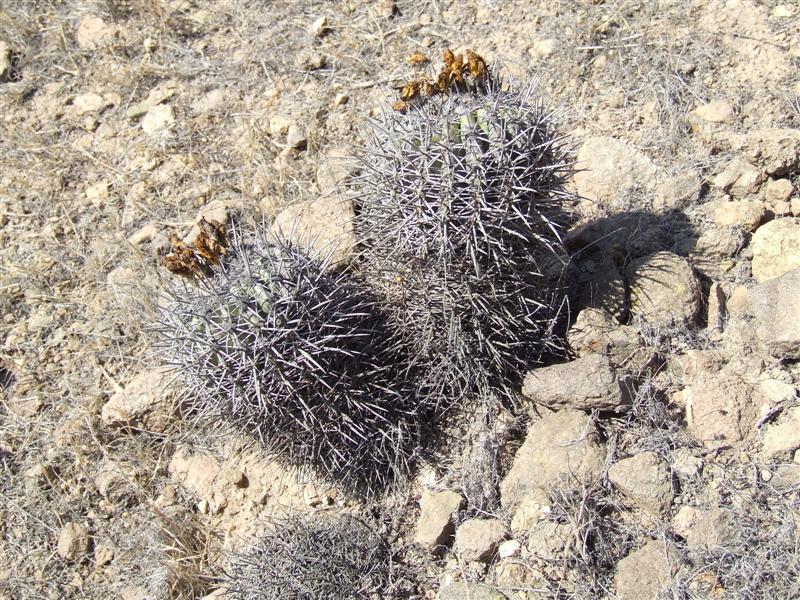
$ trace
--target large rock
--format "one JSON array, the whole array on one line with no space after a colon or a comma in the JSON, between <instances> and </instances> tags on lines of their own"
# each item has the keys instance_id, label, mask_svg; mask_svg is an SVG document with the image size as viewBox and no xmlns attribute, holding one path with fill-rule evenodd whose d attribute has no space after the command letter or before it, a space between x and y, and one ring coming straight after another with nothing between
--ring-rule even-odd
<instances>
[{"instance_id":1,"label":"large rock","mask_svg":"<svg viewBox=\"0 0 800 600\"><path fill-rule=\"evenodd\" d=\"M668 466L661 461L654 452L642 452L632 457L618 461L609 468L608 475L609 479L614 486L621 491L625 498L640 508L657 515L668 509L671 503L672 495L671 475Z\"/></svg>"},{"instance_id":2,"label":"large rock","mask_svg":"<svg viewBox=\"0 0 800 600\"><path fill-rule=\"evenodd\" d=\"M687 260L670 252L659 252L634 262L627 269L631 292L631 312L642 317L650 322L665 321L678 321L693 326L699 317L701 305L701 290L697 277Z\"/></svg>"},{"instance_id":3,"label":"large rock","mask_svg":"<svg viewBox=\"0 0 800 600\"><path fill-rule=\"evenodd\" d=\"M493 557L500 543L506 538L506 528L499 519L474 519L467 520L460 524L456 532L454 550L457 556L464 561L476 561L489 562Z\"/></svg>"},{"instance_id":4,"label":"large rock","mask_svg":"<svg viewBox=\"0 0 800 600\"><path fill-rule=\"evenodd\" d=\"M736 197L743 197L757 193L765 179L765 174L763 170L749 162L739 159L734 159L725 169L714 178L713 182L714 186Z\"/></svg>"},{"instance_id":5,"label":"large rock","mask_svg":"<svg viewBox=\"0 0 800 600\"><path fill-rule=\"evenodd\" d=\"M534 559L552 561L563 560L565 551L573 546L575 542L575 531L572 525L543 520L532 527L527 533L527 541L526 548L529 556Z\"/></svg>"},{"instance_id":6,"label":"large rock","mask_svg":"<svg viewBox=\"0 0 800 600\"><path fill-rule=\"evenodd\" d=\"M739 375L723 373L700 373L686 390L687 420L689 430L701 441L711 441L720 440L728 442L735 442L743 440L752 432L758 416L759 403L754 386L748 383Z\"/></svg>"},{"instance_id":7,"label":"large rock","mask_svg":"<svg viewBox=\"0 0 800 600\"><path fill-rule=\"evenodd\" d=\"M126 428L161 433L167 432L174 413L177 391L170 385L175 376L165 369L155 369L138 375L122 389L117 391L103 407L101 411L101 419L104 426L111 428Z\"/></svg>"},{"instance_id":8,"label":"large rock","mask_svg":"<svg viewBox=\"0 0 800 600\"><path fill-rule=\"evenodd\" d=\"M760 201L743 201L724 202L720 202L715 205L714 212L714 220L717 226L722 227L737 226L749 231L754 231L765 219L767 212L764 203Z\"/></svg>"},{"instance_id":9,"label":"large rock","mask_svg":"<svg viewBox=\"0 0 800 600\"><path fill-rule=\"evenodd\" d=\"M73 522L69 522L64 525L59 534L57 545L57 552L64 559L72 561L78 561L85 557L89 550L90 544L90 538L88 530L83 525Z\"/></svg>"},{"instance_id":10,"label":"large rock","mask_svg":"<svg viewBox=\"0 0 800 600\"><path fill-rule=\"evenodd\" d=\"M800 359L800 269L796 269L747 290L743 316L755 330L756 337L769 353L777 358L793 360Z\"/></svg>"},{"instance_id":11,"label":"large rock","mask_svg":"<svg viewBox=\"0 0 800 600\"><path fill-rule=\"evenodd\" d=\"M510 470L500 485L502 506L508 509L515 508L526 496L540 494L549 487L557 487L565 479L572 481L589 481L595 479L602 469L605 454L597 441L597 430L588 416L581 412L570 410L564 410L544 416L530 427L523 445L517 452Z\"/></svg>"},{"instance_id":12,"label":"large rock","mask_svg":"<svg viewBox=\"0 0 800 600\"><path fill-rule=\"evenodd\" d=\"M567 333L567 340L573 351L580 357L594 353L598 353L607 355L618 363L627 357L638 345L638 336L635 328L622 325L607 311L597 308L588 308L581 311Z\"/></svg>"},{"instance_id":13,"label":"large rock","mask_svg":"<svg viewBox=\"0 0 800 600\"><path fill-rule=\"evenodd\" d=\"M672 578L677 571L678 563L675 552L670 548L666 548L664 542L651 540L641 548L632 552L618 563L614 582L619 600L653 600L670 583Z\"/></svg>"},{"instance_id":14,"label":"large rock","mask_svg":"<svg viewBox=\"0 0 800 600\"><path fill-rule=\"evenodd\" d=\"M331 255L330 259L333 264L347 261L352 254L355 244L353 225L354 208L352 200L342 198L332 193L310 201L293 204L278 214L272 226L273 231L291 239L302 245L310 246L323 256Z\"/></svg>"},{"instance_id":15,"label":"large rock","mask_svg":"<svg viewBox=\"0 0 800 600\"><path fill-rule=\"evenodd\" d=\"M765 224L758 228L753 236L751 245L753 253L752 266L753 277L760 283L773 279L790 271L800 268L800 218L780 218Z\"/></svg>"},{"instance_id":16,"label":"large rock","mask_svg":"<svg viewBox=\"0 0 800 600\"><path fill-rule=\"evenodd\" d=\"M767 128L739 135L731 135L729 139L733 150L741 152L747 159L751 160L763 168L770 175L783 175L795 171L800 164L800 130L787 128Z\"/></svg>"},{"instance_id":17,"label":"large rock","mask_svg":"<svg viewBox=\"0 0 800 600\"><path fill-rule=\"evenodd\" d=\"M423 490L420 501L420 515L415 530L414 541L425 546L428 550L433 550L445 544L452 535L455 529L453 519L454 515L459 509L462 503L462 498L458 493L451 491L434 492Z\"/></svg>"},{"instance_id":18,"label":"large rock","mask_svg":"<svg viewBox=\"0 0 800 600\"><path fill-rule=\"evenodd\" d=\"M769 425L765 428L763 435L763 451L768 457L773 458L777 457L783 454L792 453L800 447L800 407L795 406L786 410L781 414L776 422Z\"/></svg>"},{"instance_id":19,"label":"large rock","mask_svg":"<svg viewBox=\"0 0 800 600\"><path fill-rule=\"evenodd\" d=\"M607 356L595 353L586 355L568 363L539 368L528 372L523 383L522 394L537 403L555 409L566 407L584 410L591 410L595 409L608 410L616 409L630 400L627 390L618 377L615 369Z\"/></svg>"},{"instance_id":20,"label":"large rock","mask_svg":"<svg viewBox=\"0 0 800 600\"><path fill-rule=\"evenodd\" d=\"M649 158L625 142L608 136L587 138L577 153L577 172L573 179L576 193L605 206L613 206L625 192L634 188L650 190L656 189L658 168Z\"/></svg>"},{"instance_id":21,"label":"large rock","mask_svg":"<svg viewBox=\"0 0 800 600\"><path fill-rule=\"evenodd\" d=\"M717 507L706 510L699 509L684 505L673 520L673 528L677 534L685 538L687 546L690 550L707 551L722 548L729 548L736 538L736 530L734 526L734 517L730 510Z\"/></svg>"}]
</instances>

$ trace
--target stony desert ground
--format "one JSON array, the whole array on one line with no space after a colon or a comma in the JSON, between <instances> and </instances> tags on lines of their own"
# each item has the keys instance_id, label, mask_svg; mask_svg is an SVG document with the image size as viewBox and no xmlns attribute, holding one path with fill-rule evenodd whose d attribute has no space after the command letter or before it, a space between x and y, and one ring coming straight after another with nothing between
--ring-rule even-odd
<instances>
[{"instance_id":1,"label":"stony desert ground","mask_svg":"<svg viewBox=\"0 0 800 600\"><path fill-rule=\"evenodd\" d=\"M335 515L355 515L373 528L388 559L378 585L352 597L427 599L743 599L800 597L800 106L800 6L789 0L274 0L4 0L0 13L0 599L122 598L127 599L300 597L248 588L230 567L261 536L289 518L321 523ZM474 49L508 82L538 81L536 89L574 150L577 219L565 238L576 283L568 332L569 357L519 373L523 402L460 415L450 428L451 440L418 465L412 479L385 497L362 499L270 460L248 436L193 420L179 378L162 366L149 331L161 291L176 278L160 264L173 236L192 238L202 217L247 230L282 226L336 245L344 262L354 252L351 150L361 144L365 123L389 110L403 84L422 73L434 73L447 49ZM409 64L414 53L424 54L431 63Z\"/></svg>"}]
</instances>

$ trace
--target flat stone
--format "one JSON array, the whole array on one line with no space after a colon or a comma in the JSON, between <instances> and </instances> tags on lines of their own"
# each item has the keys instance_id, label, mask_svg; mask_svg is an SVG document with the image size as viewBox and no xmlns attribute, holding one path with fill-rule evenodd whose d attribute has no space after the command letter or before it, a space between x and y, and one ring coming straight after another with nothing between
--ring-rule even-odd
<instances>
[{"instance_id":1,"label":"flat stone","mask_svg":"<svg viewBox=\"0 0 800 600\"><path fill-rule=\"evenodd\" d=\"M527 532L528 538L526 546L529 556L542 560L554 561L563 559L565 551L574 544L574 531L571 525L555 523L551 521L540 521Z\"/></svg>"},{"instance_id":2,"label":"flat stone","mask_svg":"<svg viewBox=\"0 0 800 600\"><path fill-rule=\"evenodd\" d=\"M619 600L652 600L668 585L677 571L678 561L675 551L665 546L664 542L652 540L640 548L632 552L618 563L614 582Z\"/></svg>"},{"instance_id":3,"label":"flat stone","mask_svg":"<svg viewBox=\"0 0 800 600\"><path fill-rule=\"evenodd\" d=\"M110 104L100 94L89 92L75 97L72 104L72 109L75 115L80 116L88 113L101 111L104 108Z\"/></svg>"},{"instance_id":4,"label":"flat stone","mask_svg":"<svg viewBox=\"0 0 800 600\"><path fill-rule=\"evenodd\" d=\"M732 149L739 152L747 159L763 168L768 174L779 176L794 172L800 165L800 130L789 128L768 128L752 131L746 134L734 134L729 137Z\"/></svg>"},{"instance_id":5,"label":"flat stone","mask_svg":"<svg viewBox=\"0 0 800 600\"><path fill-rule=\"evenodd\" d=\"M173 109L168 105L163 105L159 104L150 108L142 119L141 126L144 132L150 135L156 134L168 128L175 120Z\"/></svg>"},{"instance_id":6,"label":"flat stone","mask_svg":"<svg viewBox=\"0 0 800 600\"><path fill-rule=\"evenodd\" d=\"M649 322L670 321L678 321L690 326L696 324L700 313L702 302L699 282L691 266L686 259L669 252L660 252L635 261L628 267L627 272L631 290L631 313L642 317Z\"/></svg>"},{"instance_id":7,"label":"flat stone","mask_svg":"<svg viewBox=\"0 0 800 600\"><path fill-rule=\"evenodd\" d=\"M605 206L613 207L623 193L636 186L653 192L657 183L658 169L649 158L632 146L621 140L606 136L586 138L577 155L577 171L573 179L575 190L578 194Z\"/></svg>"},{"instance_id":8,"label":"flat stone","mask_svg":"<svg viewBox=\"0 0 800 600\"><path fill-rule=\"evenodd\" d=\"M537 403L555 409L566 407L583 410L613 410L630 401L629 395L617 375L616 370L606 355L596 353L588 354L568 363L554 365L535 369L526 373L521 394Z\"/></svg>"},{"instance_id":9,"label":"flat stone","mask_svg":"<svg viewBox=\"0 0 800 600\"><path fill-rule=\"evenodd\" d=\"M751 244L753 254L752 265L753 277L760 283L777 277L800 267L800 218L780 218L760 226L753 236Z\"/></svg>"},{"instance_id":10,"label":"flat stone","mask_svg":"<svg viewBox=\"0 0 800 600\"><path fill-rule=\"evenodd\" d=\"M599 308L589 308L581 310L572 326L568 329L567 338L568 342L573 351L580 357L593 353L598 353L607 355L617 362L627 357L638 345L638 335L633 327L622 325L608 312Z\"/></svg>"},{"instance_id":11,"label":"flat stone","mask_svg":"<svg viewBox=\"0 0 800 600\"><path fill-rule=\"evenodd\" d=\"M754 387L746 382L739 376L720 373L700 373L687 389L687 423L690 432L702 441L716 441L737 442L743 440L752 432L758 416L758 403L754 396Z\"/></svg>"},{"instance_id":12,"label":"flat stone","mask_svg":"<svg viewBox=\"0 0 800 600\"><path fill-rule=\"evenodd\" d=\"M599 475L606 455L597 442L597 430L588 416L581 412L572 410L563 410L545 416L530 426L525 441L516 454L511 468L500 484L502 506L508 509L515 508L525 497L558 485L567 478L571 481L591 481Z\"/></svg>"},{"instance_id":13,"label":"flat stone","mask_svg":"<svg viewBox=\"0 0 800 600\"><path fill-rule=\"evenodd\" d=\"M714 220L715 224L721 227L732 226L738 226L750 231L754 231L765 220L767 212L766 208L762 202L758 201L736 201L734 202L719 202L714 209Z\"/></svg>"},{"instance_id":14,"label":"flat stone","mask_svg":"<svg viewBox=\"0 0 800 600\"><path fill-rule=\"evenodd\" d=\"M495 519L469 519L458 526L453 547L456 554L461 560L488 562L492 559L499 545L506 538L506 529L501 520Z\"/></svg>"},{"instance_id":15,"label":"flat stone","mask_svg":"<svg viewBox=\"0 0 800 600\"><path fill-rule=\"evenodd\" d=\"M776 458L783 454L789 454L800 448L800 407L795 406L784 410L775 423L771 423L765 427L763 435L763 453L770 458Z\"/></svg>"},{"instance_id":16,"label":"flat stone","mask_svg":"<svg viewBox=\"0 0 800 600\"><path fill-rule=\"evenodd\" d=\"M84 17L79 24L75 36L78 46L83 49L94 49L98 47L107 45L113 41L117 33L117 28L113 25L107 24L102 18L90 15Z\"/></svg>"},{"instance_id":17,"label":"flat stone","mask_svg":"<svg viewBox=\"0 0 800 600\"><path fill-rule=\"evenodd\" d=\"M460 494L452 491L432 492L424 489L420 501L420 515L415 530L414 541L424 546L431 551L446 544L453 533L455 529L453 517L462 505L463 500Z\"/></svg>"},{"instance_id":18,"label":"flat stone","mask_svg":"<svg viewBox=\"0 0 800 600\"><path fill-rule=\"evenodd\" d=\"M746 314L752 319L749 324L755 327L756 336L771 355L777 358L794 360L800 358L800 269L795 269L748 290Z\"/></svg>"},{"instance_id":19,"label":"flat stone","mask_svg":"<svg viewBox=\"0 0 800 600\"><path fill-rule=\"evenodd\" d=\"M168 432L175 410L176 391L170 385L174 377L168 370L161 368L140 373L122 389L117 391L103 407L101 411L101 419L104 426L110 428L127 428L162 433Z\"/></svg>"},{"instance_id":20,"label":"flat stone","mask_svg":"<svg viewBox=\"0 0 800 600\"><path fill-rule=\"evenodd\" d=\"M723 123L732 121L734 115L733 108L729 102L721 99L714 99L709 102L701 105L696 108L694 112L697 116L706 121L714 123Z\"/></svg>"},{"instance_id":21,"label":"flat stone","mask_svg":"<svg viewBox=\"0 0 800 600\"><path fill-rule=\"evenodd\" d=\"M638 507L656 515L660 514L670 507L673 495L669 468L652 452L642 452L632 457L621 460L612 465L608 472L609 481L622 492L625 497Z\"/></svg>"},{"instance_id":22,"label":"flat stone","mask_svg":"<svg viewBox=\"0 0 800 600\"><path fill-rule=\"evenodd\" d=\"M768 203L772 205L789 201L794 191L794 190L791 180L787 179L770 179L767 183L765 193L765 197Z\"/></svg>"},{"instance_id":23,"label":"flat stone","mask_svg":"<svg viewBox=\"0 0 800 600\"><path fill-rule=\"evenodd\" d=\"M68 522L62 528L59 534L57 545L57 553L64 559L72 561L77 561L86 556L89 550L90 542L89 532L83 525L73 522Z\"/></svg>"},{"instance_id":24,"label":"flat stone","mask_svg":"<svg viewBox=\"0 0 800 600\"><path fill-rule=\"evenodd\" d=\"M680 174L667 178L657 186L653 195L653 208L657 211L663 211L681 209L692 205L699 199L703 184L702 178L696 173L689 172Z\"/></svg>"},{"instance_id":25,"label":"flat stone","mask_svg":"<svg viewBox=\"0 0 800 600\"><path fill-rule=\"evenodd\" d=\"M680 536L684 537L688 548L697 551L708 551L723 548L729 549L736 538L736 530L734 526L734 517L730 510L717 507L706 510L685 506L680 509L673 520L673 528Z\"/></svg>"},{"instance_id":26,"label":"flat stone","mask_svg":"<svg viewBox=\"0 0 800 600\"><path fill-rule=\"evenodd\" d=\"M721 173L714 178L713 183L715 187L736 197L741 197L751 195L757 193L765 179L765 174L763 170L747 161L737 158L732 161Z\"/></svg>"}]
</instances>

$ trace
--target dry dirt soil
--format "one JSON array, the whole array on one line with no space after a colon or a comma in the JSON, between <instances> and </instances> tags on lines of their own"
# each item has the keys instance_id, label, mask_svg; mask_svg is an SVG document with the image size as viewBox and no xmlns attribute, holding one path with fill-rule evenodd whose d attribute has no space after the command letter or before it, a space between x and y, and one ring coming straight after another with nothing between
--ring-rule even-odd
<instances>
[{"instance_id":1,"label":"dry dirt soil","mask_svg":"<svg viewBox=\"0 0 800 600\"><path fill-rule=\"evenodd\" d=\"M549 524L571 529L575 541L533 566L535 549L504 508L463 503L457 523L492 512L507 527L504 557L463 561L455 550L432 555L412 541L422 489L465 491L474 463L457 452L421 467L418 479L393 497L370 506L267 461L249 441L173 414L181 390L168 387L147 331L160 288L175 277L160 265L171 235L188 236L202 214L247 228L268 227L276 218L304 220L309 230L348 234L348 216L335 204L314 203L337 195L366 120L387 111L404 81L437 68L445 49L474 49L509 80L538 80L538 95L551 106L591 175L575 180L583 223L619 214L647 213L661 236L655 248L645 237L630 241L624 262L661 250L689 260L702 293L701 314L671 327L621 314L643 354L669 358L726 347L711 301L752 284L750 234L762 222L800 217L798 147L779 169L763 165L748 138L754 131L781 130L793 145L800 123L800 6L789 0L296 0L3 0L0 17L0 598L199 598L216 592L231 552L241 551L280 512L348 511L376 521L398 564L383 598L647 598L626 583L621 560L650 539L675 545L678 558L660 581L668 598L788 598L799 592L800 558L797 548L797 487L769 487L771 463L754 458L760 448L753 423L709 436L688 427L680 377L656 375L638 390L636 409L599 424L608 462L596 485L551 491ZM609 464L645 452L664 459L680 448L690 455L689 467L670 462L673 503L654 516L631 503L620 480L608 483ZM739 528L712 549L690 544L674 518L685 505L727 507ZM495 441L494 492L536 416L533 409L513 416ZM751 348L749 358L786 390L799 383L795 362ZM728 237L697 246L704 230L731 226ZM585 307L605 294L610 282L597 276ZM749 202L747 210L715 213L713 207L731 201ZM414 66L405 58L423 52L432 63ZM759 427L788 410L784 401ZM637 377L650 368L637 361ZM582 409L602 421L600 410Z\"/></svg>"}]
</instances>

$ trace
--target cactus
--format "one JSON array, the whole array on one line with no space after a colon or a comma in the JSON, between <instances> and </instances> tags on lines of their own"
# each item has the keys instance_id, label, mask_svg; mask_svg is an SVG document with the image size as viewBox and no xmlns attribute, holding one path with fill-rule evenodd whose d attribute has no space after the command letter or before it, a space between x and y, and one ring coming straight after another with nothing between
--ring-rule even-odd
<instances>
[{"instance_id":1,"label":"cactus","mask_svg":"<svg viewBox=\"0 0 800 600\"><path fill-rule=\"evenodd\" d=\"M329 517L318 515L307 519L291 518L276 525L248 551L232 556L223 587L236 600L303 600L307 599L354 600L384 597L390 586L390 565L388 548L377 534L364 522L349 516Z\"/></svg>"},{"instance_id":2,"label":"cactus","mask_svg":"<svg viewBox=\"0 0 800 600\"><path fill-rule=\"evenodd\" d=\"M568 260L561 238L575 197L563 188L571 171L571 150L555 129L554 116L534 100L532 85L520 91L504 91L498 81L488 77L478 85L450 94L427 98L404 113L386 113L381 121L373 121L366 135L366 144L357 154L362 173L352 181L358 198L356 232L359 240L361 269L391 307L396 326L415 333L415 353L429 361L428 371L454 395L476 390L481 386L500 387L511 397L518 377L544 354L562 351L563 345L557 331L567 307L563 278Z\"/></svg>"},{"instance_id":3,"label":"cactus","mask_svg":"<svg viewBox=\"0 0 800 600\"><path fill-rule=\"evenodd\" d=\"M227 260L209 277L197 280L196 285L176 284L169 288L156 327L160 334L157 349L186 381L193 392L195 410L200 416L222 420L254 435L268 452L287 466L308 469L347 490L370 494L391 486L409 472L417 451L419 423L426 421L427 399L415 397L410 360L404 351L405 344L377 308L375 301L358 280L282 239L255 238L246 240L235 234Z\"/></svg>"}]
</instances>

